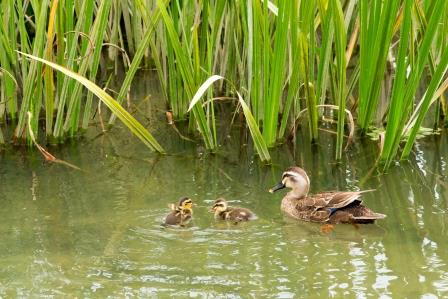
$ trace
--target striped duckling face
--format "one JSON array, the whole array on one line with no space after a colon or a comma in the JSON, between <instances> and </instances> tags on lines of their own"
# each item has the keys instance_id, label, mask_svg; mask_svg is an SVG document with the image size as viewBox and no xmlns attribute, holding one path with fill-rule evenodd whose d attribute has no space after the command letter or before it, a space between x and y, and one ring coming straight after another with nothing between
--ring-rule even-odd
<instances>
[{"instance_id":1,"label":"striped duckling face","mask_svg":"<svg viewBox=\"0 0 448 299\"><path fill-rule=\"evenodd\" d=\"M223 198L218 198L214 203L209 211L213 213L218 214L223 212L227 210L228 206L227 201Z\"/></svg>"},{"instance_id":2,"label":"striped duckling face","mask_svg":"<svg viewBox=\"0 0 448 299\"><path fill-rule=\"evenodd\" d=\"M193 203L191 199L188 197L182 197L179 201L179 203L178 208L182 211L187 211L192 212Z\"/></svg>"},{"instance_id":3,"label":"striped duckling face","mask_svg":"<svg viewBox=\"0 0 448 299\"><path fill-rule=\"evenodd\" d=\"M278 190L285 188L290 188L295 197L300 198L306 197L309 191L310 186L310 182L309 178L304 170L299 167L295 166L289 168L283 173L281 182L276 185L269 190L269 192L273 193Z\"/></svg>"}]
</instances>

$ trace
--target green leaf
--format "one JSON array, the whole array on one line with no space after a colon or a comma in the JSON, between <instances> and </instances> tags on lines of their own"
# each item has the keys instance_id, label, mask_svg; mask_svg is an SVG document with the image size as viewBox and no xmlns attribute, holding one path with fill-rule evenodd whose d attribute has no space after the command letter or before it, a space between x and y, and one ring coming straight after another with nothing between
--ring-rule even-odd
<instances>
[{"instance_id":1,"label":"green leaf","mask_svg":"<svg viewBox=\"0 0 448 299\"><path fill-rule=\"evenodd\" d=\"M30 59L41 62L63 73L67 76L77 81L86 87L90 91L96 95L137 137L146 145L151 149L161 153L165 153L163 149L149 132L113 98L102 89L94 83L72 71L52 62L46 60L32 55L17 51L17 52Z\"/></svg>"}]
</instances>

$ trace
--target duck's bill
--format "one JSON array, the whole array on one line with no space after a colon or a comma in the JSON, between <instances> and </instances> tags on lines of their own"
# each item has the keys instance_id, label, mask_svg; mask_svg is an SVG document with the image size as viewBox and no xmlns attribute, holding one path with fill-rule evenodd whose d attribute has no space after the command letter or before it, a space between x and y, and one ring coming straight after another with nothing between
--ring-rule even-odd
<instances>
[{"instance_id":1,"label":"duck's bill","mask_svg":"<svg viewBox=\"0 0 448 299\"><path fill-rule=\"evenodd\" d=\"M270 193L273 193L277 191L286 187L281 181L280 183L279 183L270 189L269 190Z\"/></svg>"}]
</instances>

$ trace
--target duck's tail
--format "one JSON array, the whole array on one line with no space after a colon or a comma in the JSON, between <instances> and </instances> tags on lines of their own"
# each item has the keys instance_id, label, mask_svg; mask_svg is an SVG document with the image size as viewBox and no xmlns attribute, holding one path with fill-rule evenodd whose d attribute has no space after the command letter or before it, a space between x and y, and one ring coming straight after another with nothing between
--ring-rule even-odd
<instances>
[{"instance_id":1,"label":"duck's tail","mask_svg":"<svg viewBox=\"0 0 448 299\"><path fill-rule=\"evenodd\" d=\"M367 215L357 216L353 216L352 219L354 223L358 223L363 224L372 223L376 220L383 219L387 216L384 214L372 212L371 214Z\"/></svg>"}]
</instances>

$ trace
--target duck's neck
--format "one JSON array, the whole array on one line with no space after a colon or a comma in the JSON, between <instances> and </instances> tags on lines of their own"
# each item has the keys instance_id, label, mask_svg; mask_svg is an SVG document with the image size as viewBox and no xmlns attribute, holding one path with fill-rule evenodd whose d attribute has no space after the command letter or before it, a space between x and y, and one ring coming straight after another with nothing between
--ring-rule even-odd
<instances>
[{"instance_id":1,"label":"duck's neck","mask_svg":"<svg viewBox=\"0 0 448 299\"><path fill-rule=\"evenodd\" d=\"M214 215L215 219L220 219L225 220L226 216L226 213L228 209L227 209L223 211L216 211Z\"/></svg>"},{"instance_id":2,"label":"duck's neck","mask_svg":"<svg viewBox=\"0 0 448 299\"><path fill-rule=\"evenodd\" d=\"M304 198L308 195L309 189L309 185L305 186L302 186L294 188L289 192L287 193L285 197L287 197L291 199L300 199Z\"/></svg>"}]
</instances>

